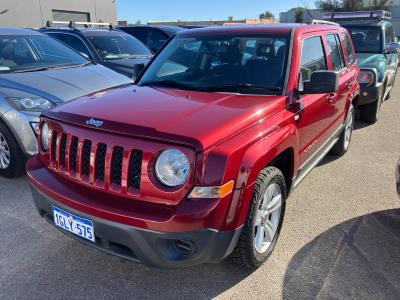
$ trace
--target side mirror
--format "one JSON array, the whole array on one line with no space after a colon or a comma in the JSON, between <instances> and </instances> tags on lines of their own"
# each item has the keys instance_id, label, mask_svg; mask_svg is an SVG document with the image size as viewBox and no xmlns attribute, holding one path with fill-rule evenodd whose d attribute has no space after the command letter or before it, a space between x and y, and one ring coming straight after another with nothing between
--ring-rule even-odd
<instances>
[{"instance_id":1,"label":"side mirror","mask_svg":"<svg viewBox=\"0 0 400 300\"><path fill-rule=\"evenodd\" d=\"M386 50L387 54L391 54L400 53L400 43L394 42L393 42L389 44Z\"/></svg>"},{"instance_id":2,"label":"side mirror","mask_svg":"<svg viewBox=\"0 0 400 300\"><path fill-rule=\"evenodd\" d=\"M316 71L311 74L309 82L304 82L304 87L300 94L316 94L331 93L329 94L336 93L338 90L339 74L334 71Z\"/></svg>"},{"instance_id":3,"label":"side mirror","mask_svg":"<svg viewBox=\"0 0 400 300\"><path fill-rule=\"evenodd\" d=\"M135 81L144 69L145 68L145 64L141 63L137 64L136 63L133 67L133 76L132 80Z\"/></svg>"}]
</instances>

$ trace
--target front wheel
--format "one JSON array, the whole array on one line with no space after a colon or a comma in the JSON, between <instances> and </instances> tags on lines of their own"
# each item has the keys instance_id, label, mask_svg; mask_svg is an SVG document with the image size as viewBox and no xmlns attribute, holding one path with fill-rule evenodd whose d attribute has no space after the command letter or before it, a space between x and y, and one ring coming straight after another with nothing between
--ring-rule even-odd
<instances>
[{"instance_id":1,"label":"front wheel","mask_svg":"<svg viewBox=\"0 0 400 300\"><path fill-rule=\"evenodd\" d=\"M287 194L285 179L281 171L274 167L266 167L260 174L257 180L254 191L247 221L244 225L237 245L232 254L232 257L236 263L243 265L250 268L256 268L262 265L268 258L275 247L281 228L285 211L285 201Z\"/></svg>"},{"instance_id":2,"label":"front wheel","mask_svg":"<svg viewBox=\"0 0 400 300\"><path fill-rule=\"evenodd\" d=\"M344 126L344 128L337 142L333 147L330 152L330 154L338 156L342 156L348 151L350 144L354 127L354 121L355 117L354 108L352 104L349 109L347 117Z\"/></svg>"},{"instance_id":3,"label":"front wheel","mask_svg":"<svg viewBox=\"0 0 400 300\"><path fill-rule=\"evenodd\" d=\"M26 160L17 142L9 129L5 125L0 122L0 176L11 178L16 177L24 173Z\"/></svg>"}]
</instances>

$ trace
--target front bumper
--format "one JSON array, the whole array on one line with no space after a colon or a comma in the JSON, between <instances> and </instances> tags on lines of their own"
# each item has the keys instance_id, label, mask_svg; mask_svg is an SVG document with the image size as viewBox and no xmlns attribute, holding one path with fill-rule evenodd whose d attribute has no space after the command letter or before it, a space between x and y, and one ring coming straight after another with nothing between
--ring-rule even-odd
<instances>
[{"instance_id":1,"label":"front bumper","mask_svg":"<svg viewBox=\"0 0 400 300\"><path fill-rule=\"evenodd\" d=\"M117 256L152 266L164 268L181 268L208 262L216 263L222 260L232 252L240 236L241 228L233 231L218 232L217 230L208 229L192 232L172 233L160 232L138 228L110 221L80 212L64 205L56 201L43 193L31 184L31 188L35 205L40 215L46 219L50 224L54 225L53 212L54 206L62 209L80 217L91 220L93 222L95 234L95 243L90 242L61 229L60 230L66 234L88 245Z\"/></svg>"},{"instance_id":2,"label":"front bumper","mask_svg":"<svg viewBox=\"0 0 400 300\"><path fill-rule=\"evenodd\" d=\"M38 150L37 145L37 138L31 126L31 122L39 122L40 113L24 112L19 111L12 109L2 115L2 119L6 124L13 134L19 145L24 154L29 157L37 153Z\"/></svg>"},{"instance_id":3,"label":"front bumper","mask_svg":"<svg viewBox=\"0 0 400 300\"><path fill-rule=\"evenodd\" d=\"M383 83L379 83L375 85L368 86L361 84L360 85L360 98L358 104L358 106L360 106L375 102L379 99L383 90Z\"/></svg>"}]
</instances>

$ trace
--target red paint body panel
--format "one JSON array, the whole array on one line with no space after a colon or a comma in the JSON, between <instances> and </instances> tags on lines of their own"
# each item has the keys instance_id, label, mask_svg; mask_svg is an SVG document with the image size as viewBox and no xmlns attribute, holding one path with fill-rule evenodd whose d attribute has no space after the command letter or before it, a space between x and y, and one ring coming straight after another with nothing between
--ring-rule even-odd
<instances>
[{"instance_id":1,"label":"red paint body panel","mask_svg":"<svg viewBox=\"0 0 400 300\"><path fill-rule=\"evenodd\" d=\"M250 26L213 28L184 31L178 36L215 35L237 33L292 33L292 45L285 91L281 96L262 96L199 92L134 86L111 90L74 100L45 113L45 117L51 128L68 136L67 146L74 135L93 141L92 150L96 150L96 144L119 145L125 148L121 189L116 191L109 182L99 183L93 178L71 177L68 168L64 171L54 170L47 153L42 152L28 162L27 171L30 182L41 191L67 206L94 216L133 226L166 232L181 232L211 228L218 230L233 230L244 224L251 201L254 184L260 171L284 151L292 153L291 178L295 177L301 165L315 153L318 149L344 121L351 102L359 94L358 65L347 66L341 73L339 90L332 102L328 104L328 95L305 95L299 100L295 98L299 77L302 43L305 38L314 35L322 35L326 47L325 35L329 33L346 34L345 29L334 26L278 25L274 26ZM154 173L154 162L161 151L172 147L180 149L188 156L192 169L188 183L177 189L164 188L156 179ZM235 191L222 199L205 199L191 200L186 197L194 186L219 186L231 180L235 180ZM140 192L129 190L127 183L128 160L132 149L143 150ZM96 129L85 124L86 119L93 118L104 121L103 127ZM111 151L106 155L106 172L110 172L109 166ZM81 170L81 157L79 157L78 170ZM328 66L332 68L329 55ZM91 167L95 159L91 157Z\"/></svg>"}]
</instances>

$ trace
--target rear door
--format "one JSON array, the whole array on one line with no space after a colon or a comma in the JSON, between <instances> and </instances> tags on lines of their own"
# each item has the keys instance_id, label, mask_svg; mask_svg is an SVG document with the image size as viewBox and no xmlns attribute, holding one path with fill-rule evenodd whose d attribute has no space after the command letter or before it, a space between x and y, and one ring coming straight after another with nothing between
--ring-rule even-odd
<instances>
[{"instance_id":1,"label":"rear door","mask_svg":"<svg viewBox=\"0 0 400 300\"><path fill-rule=\"evenodd\" d=\"M330 63L330 69L338 73L339 75L339 88L337 93L330 95L328 102L329 109L332 113L329 118L328 123L332 133L343 124L345 118L346 110L346 104L350 94L349 92L353 83L354 77L353 79L354 73L349 72L344 56L344 53L338 32L328 33L327 32L326 37L327 52Z\"/></svg>"},{"instance_id":2,"label":"rear door","mask_svg":"<svg viewBox=\"0 0 400 300\"><path fill-rule=\"evenodd\" d=\"M321 147L331 134L330 123L335 113L330 101L332 95L326 94L304 94L300 101L302 109L298 122L298 126L301 133L299 154L300 158L300 166L304 163ZM300 90L302 85L310 80L311 74L315 71L324 70L328 70L328 63L322 35L313 33L307 33L302 36L301 59L299 82Z\"/></svg>"}]
</instances>

